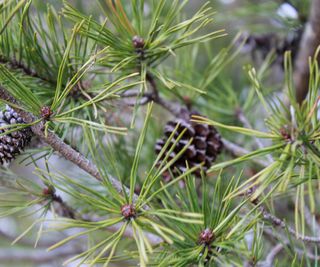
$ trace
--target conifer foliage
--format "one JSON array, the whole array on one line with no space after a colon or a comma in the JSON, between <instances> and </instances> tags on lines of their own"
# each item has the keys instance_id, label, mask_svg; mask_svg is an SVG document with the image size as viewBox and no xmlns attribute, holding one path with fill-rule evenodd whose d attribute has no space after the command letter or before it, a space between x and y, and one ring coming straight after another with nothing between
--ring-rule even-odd
<instances>
[{"instance_id":1,"label":"conifer foliage","mask_svg":"<svg viewBox=\"0 0 320 267\"><path fill-rule=\"evenodd\" d=\"M38 0L0 0L0 265L4 262L6 266L43 266L160 266L317 266L320 240L319 206L320 152L320 74L319 70L320 40L320 1L262 1L258 5L242 1L214 1L203 3L192 0L138 0L52 1L48 3ZM244 24L246 33L234 33L232 29Z\"/></svg>"}]
</instances>

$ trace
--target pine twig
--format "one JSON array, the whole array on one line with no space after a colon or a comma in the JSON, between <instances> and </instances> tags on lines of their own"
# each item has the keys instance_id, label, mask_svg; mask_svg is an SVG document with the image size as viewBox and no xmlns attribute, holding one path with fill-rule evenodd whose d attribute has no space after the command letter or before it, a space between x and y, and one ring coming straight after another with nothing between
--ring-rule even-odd
<instances>
[{"instance_id":1,"label":"pine twig","mask_svg":"<svg viewBox=\"0 0 320 267\"><path fill-rule=\"evenodd\" d=\"M310 207L305 206L304 208L305 218L306 221L311 230L312 230L313 234L320 235L320 226L316 220L314 214L312 214L309 208Z\"/></svg>"},{"instance_id":2,"label":"pine twig","mask_svg":"<svg viewBox=\"0 0 320 267\"><path fill-rule=\"evenodd\" d=\"M59 216L68 218L73 219L75 219L77 216L74 209L69 206L65 201L63 201L61 197L55 194L53 194L52 198L53 204L52 202L55 211Z\"/></svg>"},{"instance_id":3,"label":"pine twig","mask_svg":"<svg viewBox=\"0 0 320 267\"><path fill-rule=\"evenodd\" d=\"M295 238L302 241L312 243L320 243L320 237L310 236L306 236L301 234L297 232L291 227L287 225L285 221L268 212L265 207L261 205L259 208L264 218L265 219L271 222L274 226L279 227L286 230Z\"/></svg>"},{"instance_id":4,"label":"pine twig","mask_svg":"<svg viewBox=\"0 0 320 267\"><path fill-rule=\"evenodd\" d=\"M222 138L222 141L224 145L224 148L234 155L234 156L238 156L238 157L246 155L250 153L251 152L238 145L224 138ZM254 158L253 161L263 167L265 167L269 166L269 163L265 161Z\"/></svg>"},{"instance_id":5,"label":"pine twig","mask_svg":"<svg viewBox=\"0 0 320 267\"><path fill-rule=\"evenodd\" d=\"M161 97L160 97L156 82L152 74L148 73L147 72L146 79L150 85L152 90L152 94L150 94L149 99L162 107L167 110L171 113L176 117L178 117L182 114L180 113L181 109L181 106L170 101L165 100Z\"/></svg>"},{"instance_id":6,"label":"pine twig","mask_svg":"<svg viewBox=\"0 0 320 267\"><path fill-rule=\"evenodd\" d=\"M291 244L289 240L283 235L281 235L278 233L276 233L270 229L264 229L263 231L266 236L268 237L272 237L278 240L284 245L289 245ZM306 257L312 260L320 261L320 256L316 255L315 255L309 251L306 251L295 247L293 248L292 248L295 254L296 253L299 257L299 258L303 259Z\"/></svg>"},{"instance_id":7,"label":"pine twig","mask_svg":"<svg viewBox=\"0 0 320 267\"><path fill-rule=\"evenodd\" d=\"M284 245L280 243L278 244L271 249L271 250L266 257L265 261L262 266L265 267L272 267L274 266L273 262L278 253L279 253L283 250L284 246Z\"/></svg>"},{"instance_id":8,"label":"pine twig","mask_svg":"<svg viewBox=\"0 0 320 267\"><path fill-rule=\"evenodd\" d=\"M85 216L82 216L76 213L74 209L73 209L63 201L61 197L55 194L53 194L52 199L56 205L53 206L56 213L63 217L69 218L72 219L77 219L85 221L98 221L98 219L90 218L85 218ZM147 232L144 231L144 236L147 238L151 245L157 245L163 242L163 239L160 237L151 233ZM104 229L106 230L113 233L118 231L122 228L123 224L121 221L120 223L110 226ZM124 237L133 238L134 238L134 232L131 226L127 226L123 234Z\"/></svg>"},{"instance_id":9,"label":"pine twig","mask_svg":"<svg viewBox=\"0 0 320 267\"><path fill-rule=\"evenodd\" d=\"M309 70L309 57L314 56L316 50L320 44L320 0L313 0L311 3L309 18L307 23L301 40L298 54L295 63L294 80L296 88L296 94L297 100L300 104L304 100L308 92L309 80L310 71ZM320 60L319 55L317 60Z\"/></svg>"}]
</instances>

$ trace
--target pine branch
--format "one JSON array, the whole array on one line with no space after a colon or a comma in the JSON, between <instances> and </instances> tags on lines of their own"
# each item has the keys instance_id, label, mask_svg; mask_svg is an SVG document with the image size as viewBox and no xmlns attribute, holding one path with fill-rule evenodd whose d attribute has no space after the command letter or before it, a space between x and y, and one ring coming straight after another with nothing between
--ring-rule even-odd
<instances>
[{"instance_id":1,"label":"pine branch","mask_svg":"<svg viewBox=\"0 0 320 267\"><path fill-rule=\"evenodd\" d=\"M316 260L316 261L320 260L320 256L314 254L307 250L306 251L295 247L293 247L294 253L296 253L300 259L305 259L305 257L306 257L312 260ZM289 245L293 244L283 235L278 234L280 233L275 233L270 229L264 229L263 231L266 236L270 238L271 237L275 238L277 240L281 241L282 244L291 246Z\"/></svg>"},{"instance_id":2,"label":"pine branch","mask_svg":"<svg viewBox=\"0 0 320 267\"><path fill-rule=\"evenodd\" d=\"M275 225L288 230L295 238L305 242L320 243L320 237L309 236L305 236L297 233L294 229L287 225L284 221L270 213L262 206L258 207L266 220L271 221ZM157 92L157 89L153 77L146 78L156 93L156 97L158 101L154 100L157 104L163 103L161 102L165 102L168 104L162 106L169 111L174 115L179 114L175 112L180 109L180 108L173 104L172 102L163 100ZM227 140L223 139L223 142L226 148L237 156L241 156L249 153L248 151L241 147ZM269 166L269 163L258 160L255 160L255 162L265 167ZM249 122L247 120L243 115L241 118L244 124ZM160 98L160 103L159 100Z\"/></svg>"},{"instance_id":3,"label":"pine branch","mask_svg":"<svg viewBox=\"0 0 320 267\"><path fill-rule=\"evenodd\" d=\"M296 94L297 100L300 104L304 100L308 92L310 71L309 70L309 57L314 56L317 49L320 44L320 0L313 0L311 3L309 18L304 31L300 45L299 51L296 59L295 64L294 80L296 88ZM317 60L320 61L319 54Z\"/></svg>"},{"instance_id":4,"label":"pine branch","mask_svg":"<svg viewBox=\"0 0 320 267\"><path fill-rule=\"evenodd\" d=\"M72 219L74 219L78 216L75 214L75 210L68 205L67 204L65 201L63 201L61 197L55 194L52 195L53 206L55 210L55 211L59 216L66 217Z\"/></svg>"},{"instance_id":5,"label":"pine branch","mask_svg":"<svg viewBox=\"0 0 320 267\"><path fill-rule=\"evenodd\" d=\"M305 217L306 222L310 228L312 230L313 234L320 235L320 226L316 219L315 220L315 215L311 213L311 212L308 206L305 205L304 209Z\"/></svg>"},{"instance_id":6,"label":"pine branch","mask_svg":"<svg viewBox=\"0 0 320 267\"><path fill-rule=\"evenodd\" d=\"M272 248L268 255L266 257L264 264L261 266L266 267L270 267L274 266L273 261L274 263L274 260L278 253L279 253L283 250L284 246L284 245L280 243L278 244Z\"/></svg>"},{"instance_id":7,"label":"pine branch","mask_svg":"<svg viewBox=\"0 0 320 267\"><path fill-rule=\"evenodd\" d=\"M274 226L279 227L286 230L295 238L304 242L315 243L320 243L320 237L310 236L306 236L301 234L297 232L291 227L287 225L285 221L268 212L264 206L260 206L259 209L261 212L264 218L265 219L271 222Z\"/></svg>"},{"instance_id":8,"label":"pine branch","mask_svg":"<svg viewBox=\"0 0 320 267\"><path fill-rule=\"evenodd\" d=\"M55 151L60 153L64 157L95 178L99 181L102 181L102 178L96 166L91 162L83 155L68 145L54 133L49 131L46 136L44 129L44 123L42 120L41 122L32 126L31 127L32 132L39 138L52 147ZM110 182L115 189L120 193L123 192L123 187L125 190L129 195L129 189L123 186L117 179L113 177L109 177ZM0 87L0 98L13 104L17 103L16 99L15 99L10 95L7 92L4 88ZM36 119L32 114L22 110L16 110L19 114L24 120L27 123L31 123ZM134 201L137 197L135 194Z\"/></svg>"},{"instance_id":9,"label":"pine branch","mask_svg":"<svg viewBox=\"0 0 320 267\"><path fill-rule=\"evenodd\" d=\"M165 109L169 111L171 113L176 117L179 117L180 115L181 108L180 105L176 104L166 100L161 97L160 97L157 85L155 80L152 74L148 73L147 72L146 79L150 85L152 90L152 94L150 94L149 99L150 103L152 101L161 106Z\"/></svg>"},{"instance_id":10,"label":"pine branch","mask_svg":"<svg viewBox=\"0 0 320 267\"><path fill-rule=\"evenodd\" d=\"M91 218L87 218L78 214L76 214L75 210L65 203L59 195L53 194L52 199L57 205L54 206L55 212L60 216L72 219L79 219L85 221L98 221L98 219ZM151 245L157 245L163 242L163 239L151 233L147 232L144 231L144 236L147 238ZM122 228L123 224L124 223L120 223L113 225L106 228L104 229L106 230L113 233L117 232ZM133 238L134 238L134 231L131 226L127 226L126 229L123 234L124 237ZM0 230L0 234L1 236L1 232Z\"/></svg>"},{"instance_id":11,"label":"pine branch","mask_svg":"<svg viewBox=\"0 0 320 267\"><path fill-rule=\"evenodd\" d=\"M72 162L80 168L94 177L99 181L103 180L96 166L92 163L83 155L61 140L58 136L51 132L45 135L43 122L41 122L31 127L34 134L39 138L51 146L54 150L62 155L68 160ZM70 207L62 200L60 196L53 196L53 201L59 205L59 209L58 214L65 217L72 218L72 219L76 217L74 210ZM116 190L120 193L124 190L129 194L129 189L124 186L115 178L109 177L111 183ZM14 104L18 103L14 98L7 93L4 88L0 87L0 98ZM22 110L17 110L20 116L24 119L26 123L30 123L34 121L35 117L31 114ZM144 233L148 239L151 244L155 245L164 241L157 236L150 233ZM134 237L134 232L131 227L127 227L126 231L124 232L124 236L132 238ZM107 228L108 231L115 232L119 230L122 226L122 224L118 224ZM138 195L134 195L133 202L137 199ZM146 206L143 208L147 209L150 207Z\"/></svg>"}]
</instances>

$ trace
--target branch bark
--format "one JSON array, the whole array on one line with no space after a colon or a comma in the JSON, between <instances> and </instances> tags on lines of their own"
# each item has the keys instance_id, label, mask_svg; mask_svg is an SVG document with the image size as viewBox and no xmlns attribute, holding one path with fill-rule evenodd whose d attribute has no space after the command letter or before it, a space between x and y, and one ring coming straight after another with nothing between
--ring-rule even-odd
<instances>
[{"instance_id":1,"label":"branch bark","mask_svg":"<svg viewBox=\"0 0 320 267\"><path fill-rule=\"evenodd\" d=\"M312 243L320 243L320 237L310 236L306 236L301 234L297 232L291 227L287 225L285 221L268 212L265 208L264 206L260 206L259 209L261 212L264 218L265 219L271 222L274 226L279 227L283 229L286 229L288 233L289 233L295 238L302 241Z\"/></svg>"},{"instance_id":2,"label":"branch bark","mask_svg":"<svg viewBox=\"0 0 320 267\"><path fill-rule=\"evenodd\" d=\"M309 57L314 55L317 48L320 44L320 0L312 0L311 5L309 19L307 23L301 40L298 54L295 63L294 80L296 88L296 97L298 102L301 103L305 98L308 92L310 71L309 73ZM319 61L320 59L318 56L317 60Z\"/></svg>"},{"instance_id":3,"label":"branch bark","mask_svg":"<svg viewBox=\"0 0 320 267\"><path fill-rule=\"evenodd\" d=\"M170 101L167 101L160 97L158 90L157 85L153 76L149 73L147 73L146 78L150 85L152 90L152 94L149 95L150 102L151 101L152 101L161 106L165 109L171 113L176 117L180 117L181 115L181 106Z\"/></svg>"},{"instance_id":4,"label":"branch bark","mask_svg":"<svg viewBox=\"0 0 320 267\"><path fill-rule=\"evenodd\" d=\"M280 243L278 244L272 248L268 255L266 257L264 264L261 266L266 267L273 267L274 265L273 263L275 258L277 255L277 254L281 252L281 251L284 247L284 245Z\"/></svg>"},{"instance_id":5,"label":"branch bark","mask_svg":"<svg viewBox=\"0 0 320 267\"><path fill-rule=\"evenodd\" d=\"M222 138L222 141L224 145L224 148L227 150L235 156L240 157L246 155L250 153L251 152L238 145L224 138ZM270 164L266 161L254 158L251 160L263 167L268 167Z\"/></svg>"},{"instance_id":6,"label":"branch bark","mask_svg":"<svg viewBox=\"0 0 320 267\"><path fill-rule=\"evenodd\" d=\"M270 238L274 238L279 241L284 245L290 247L292 243L292 242L283 235L279 233L267 228L266 227L263 231L266 236ZM320 256L316 255L312 253L308 250L306 249L304 250L294 247L291 249L297 254L300 259L305 259L306 257L312 260L320 261Z\"/></svg>"},{"instance_id":7,"label":"branch bark","mask_svg":"<svg viewBox=\"0 0 320 267\"><path fill-rule=\"evenodd\" d=\"M52 147L55 151L60 153L63 157L70 161L89 174L95 178L99 181L102 181L102 178L96 166L83 155L77 151L67 144L54 133L49 131L45 136L44 129L44 124L42 120L41 122L32 126L31 127L32 132L40 139ZM0 98L9 102L13 104L17 104L17 101L2 87L0 87ZM26 123L32 123L35 119L34 115L25 111L21 110L16 110ZM113 187L120 193L123 191L122 183L113 177L109 177L109 180ZM124 187L126 192L129 193L129 188ZM134 201L137 197L135 194Z\"/></svg>"}]
</instances>

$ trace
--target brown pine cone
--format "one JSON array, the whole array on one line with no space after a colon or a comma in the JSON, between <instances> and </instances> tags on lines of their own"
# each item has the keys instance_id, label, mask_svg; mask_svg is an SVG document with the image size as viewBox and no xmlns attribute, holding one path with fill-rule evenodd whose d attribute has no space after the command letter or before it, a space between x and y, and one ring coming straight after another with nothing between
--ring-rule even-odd
<instances>
[{"instance_id":1,"label":"brown pine cone","mask_svg":"<svg viewBox=\"0 0 320 267\"><path fill-rule=\"evenodd\" d=\"M192 114L188 114L187 119L180 118L173 121L169 121L164 128L165 137L156 141L155 152L159 153L178 124L179 125L167 149L169 151L178 136L179 136L184 129L186 129L185 133L176 145L176 146L169 156L167 160L168 161L175 157L188 143L192 137L193 138L192 142L180 157L170 168L170 170L174 176L176 176L186 171L188 166L191 168L200 164L203 163L202 169L205 173L209 169L219 153L221 152L223 145L220 135L214 127L206 124L202 124L190 121ZM169 171L163 175L166 181L171 179ZM198 177L200 177L200 169L193 173ZM166 157L166 153L163 154L162 160Z\"/></svg>"},{"instance_id":2,"label":"brown pine cone","mask_svg":"<svg viewBox=\"0 0 320 267\"><path fill-rule=\"evenodd\" d=\"M17 131L9 133L5 135L0 136L0 164L2 165L9 162L15 158L15 156L19 155L26 145L30 143L32 135L30 128L24 128L24 129ZM24 123L23 119L10 107L6 105L6 109L0 112L0 128L8 125L16 124L20 124ZM0 134L5 133L9 129L0 129Z\"/></svg>"}]
</instances>

